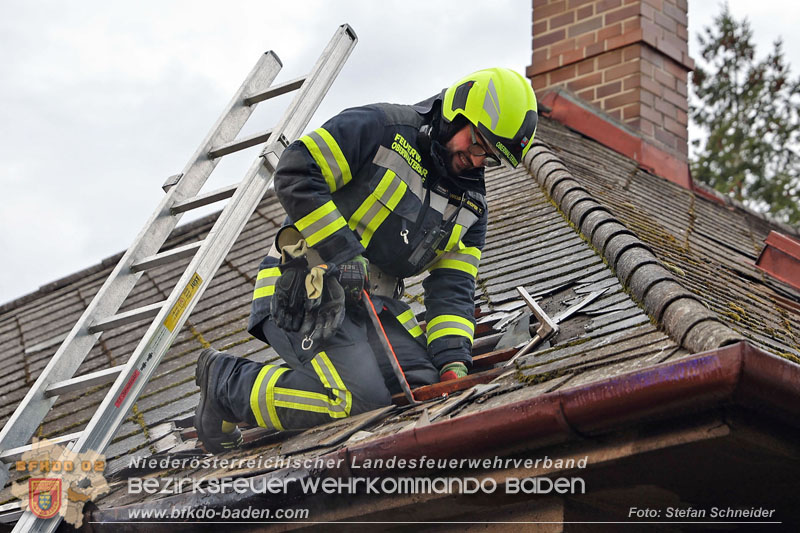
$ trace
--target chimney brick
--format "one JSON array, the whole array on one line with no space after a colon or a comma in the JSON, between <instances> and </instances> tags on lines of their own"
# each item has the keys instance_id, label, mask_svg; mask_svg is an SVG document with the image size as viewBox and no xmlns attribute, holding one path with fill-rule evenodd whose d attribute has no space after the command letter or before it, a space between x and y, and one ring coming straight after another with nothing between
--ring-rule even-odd
<instances>
[{"instance_id":1,"label":"chimney brick","mask_svg":"<svg viewBox=\"0 0 800 533\"><path fill-rule=\"evenodd\" d=\"M597 72L589 75L580 77L576 79L572 80L568 83L568 88L573 91L577 92L590 87L595 87L602 83L602 73Z\"/></svg>"},{"instance_id":2,"label":"chimney brick","mask_svg":"<svg viewBox=\"0 0 800 533\"><path fill-rule=\"evenodd\" d=\"M584 91L577 93L577 96L582 99L589 101L594 99L594 95L595 89L591 88Z\"/></svg>"},{"instance_id":3,"label":"chimney brick","mask_svg":"<svg viewBox=\"0 0 800 533\"><path fill-rule=\"evenodd\" d=\"M605 24L608 25L633 17L639 16L639 6L635 5L631 5L626 7L609 12L605 16Z\"/></svg>"},{"instance_id":4,"label":"chimney brick","mask_svg":"<svg viewBox=\"0 0 800 533\"><path fill-rule=\"evenodd\" d=\"M619 80L614 82L609 83L600 86L596 88L596 94L595 92L597 98L604 98L620 92L622 88L622 84Z\"/></svg>"},{"instance_id":5,"label":"chimney brick","mask_svg":"<svg viewBox=\"0 0 800 533\"><path fill-rule=\"evenodd\" d=\"M586 19L590 17L594 14L594 5L589 5L578 9L577 14L577 20L581 20Z\"/></svg>"},{"instance_id":6,"label":"chimney brick","mask_svg":"<svg viewBox=\"0 0 800 533\"><path fill-rule=\"evenodd\" d=\"M640 104L636 103L625 107L622 110L622 116L624 120L635 120L639 117L640 113Z\"/></svg>"},{"instance_id":7,"label":"chimney brick","mask_svg":"<svg viewBox=\"0 0 800 533\"><path fill-rule=\"evenodd\" d=\"M556 16L550 19L548 25L549 29L553 30L572 23L575 22L575 12L571 11L566 13Z\"/></svg>"},{"instance_id":8,"label":"chimney brick","mask_svg":"<svg viewBox=\"0 0 800 533\"><path fill-rule=\"evenodd\" d=\"M603 26L603 21L601 16L598 16L575 24L568 27L568 35L572 37L596 30Z\"/></svg>"},{"instance_id":9,"label":"chimney brick","mask_svg":"<svg viewBox=\"0 0 800 533\"><path fill-rule=\"evenodd\" d=\"M533 46L532 63L526 71L535 90L539 92L558 87L567 87L580 97L637 130L651 143L685 161L688 153L687 140L688 107L687 88L688 73L694 69L694 63L688 56L687 1L681 0L533 0Z\"/></svg>"}]
</instances>

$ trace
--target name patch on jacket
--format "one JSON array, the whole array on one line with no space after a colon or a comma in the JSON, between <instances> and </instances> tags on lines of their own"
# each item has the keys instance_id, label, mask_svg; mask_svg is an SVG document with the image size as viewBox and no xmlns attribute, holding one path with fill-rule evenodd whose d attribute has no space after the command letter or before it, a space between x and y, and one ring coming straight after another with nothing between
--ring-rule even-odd
<instances>
[{"instance_id":1,"label":"name patch on jacket","mask_svg":"<svg viewBox=\"0 0 800 533\"><path fill-rule=\"evenodd\" d=\"M459 205L461 201L461 196L452 192L438 184L432 189L439 195L447 197L450 204ZM475 214L479 219L483 214L485 209L474 197L468 196L463 205Z\"/></svg>"},{"instance_id":2,"label":"name patch on jacket","mask_svg":"<svg viewBox=\"0 0 800 533\"><path fill-rule=\"evenodd\" d=\"M419 153L401 134L397 133L392 143L391 148L405 159L409 166L423 178L427 177L428 170L421 166L421 156Z\"/></svg>"},{"instance_id":3,"label":"name patch on jacket","mask_svg":"<svg viewBox=\"0 0 800 533\"><path fill-rule=\"evenodd\" d=\"M483 216L484 211L484 207L478 204L477 202L470 198L465 201L464 206L473 212L479 217Z\"/></svg>"}]
</instances>

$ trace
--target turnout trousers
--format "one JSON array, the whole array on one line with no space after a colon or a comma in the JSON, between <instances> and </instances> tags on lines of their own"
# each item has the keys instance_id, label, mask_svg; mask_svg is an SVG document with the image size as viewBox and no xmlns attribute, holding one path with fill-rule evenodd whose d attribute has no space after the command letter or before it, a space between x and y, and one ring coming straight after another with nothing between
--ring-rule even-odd
<instances>
[{"instance_id":1,"label":"turnout trousers","mask_svg":"<svg viewBox=\"0 0 800 533\"><path fill-rule=\"evenodd\" d=\"M391 395L402 391L378 336L365 310L352 310L348 308L342 325L333 338L323 343L315 342L308 350L304 349L301 334L287 332L277 327L269 317L260 324L269 343L284 360L284 364L264 364L238 357L228 356L219 359L218 379L214 386L214 395L225 412L226 421L242 421L276 430L303 429L385 406L391 404ZM411 388L438 382L439 375L427 352L424 335L415 321L412 327L400 320L413 316L409 310L397 317L387 307L394 309L399 302L391 300L384 302L376 297L374 302L386 336L396 355Z\"/></svg>"}]
</instances>

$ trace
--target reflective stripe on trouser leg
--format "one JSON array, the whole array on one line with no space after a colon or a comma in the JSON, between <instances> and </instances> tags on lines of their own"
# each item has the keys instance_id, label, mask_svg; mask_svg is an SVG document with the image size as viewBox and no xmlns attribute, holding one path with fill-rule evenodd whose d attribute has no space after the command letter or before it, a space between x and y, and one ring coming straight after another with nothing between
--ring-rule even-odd
<instances>
[{"instance_id":1,"label":"reflective stripe on trouser leg","mask_svg":"<svg viewBox=\"0 0 800 533\"><path fill-rule=\"evenodd\" d=\"M414 339L420 342L424 345L426 344L424 335L425 334L418 322L412 310L409 309L396 316L398 321Z\"/></svg>"},{"instance_id":2,"label":"reflective stripe on trouser leg","mask_svg":"<svg viewBox=\"0 0 800 533\"><path fill-rule=\"evenodd\" d=\"M311 363L324 388L328 394L282 387L274 387L274 401L276 407L326 414L332 418L344 418L350 415L352 404L352 394L347 390L338 373L325 352L321 351L314 358Z\"/></svg>"},{"instance_id":3,"label":"reflective stripe on trouser leg","mask_svg":"<svg viewBox=\"0 0 800 533\"><path fill-rule=\"evenodd\" d=\"M259 373L251 390L250 402L253 413L259 426L270 429L283 430L282 426L275 410L274 392L276 383L279 377L290 369L272 365L265 365Z\"/></svg>"},{"instance_id":4,"label":"reflective stripe on trouser leg","mask_svg":"<svg viewBox=\"0 0 800 533\"><path fill-rule=\"evenodd\" d=\"M265 365L257 377L251 392L251 408L259 425L269 429L283 430L284 426L278 414L278 408L325 414L333 419L344 418L350 415L353 402L352 397L327 354L323 350L312 359L311 364L325 392L321 392L278 386L278 380L283 374L292 371L287 368L273 365Z\"/></svg>"},{"instance_id":5,"label":"reflective stripe on trouser leg","mask_svg":"<svg viewBox=\"0 0 800 533\"><path fill-rule=\"evenodd\" d=\"M264 403L258 408L266 427L277 427L275 421L284 429L303 429L336 420L346 412L351 416L391 404L390 381L395 379L391 368L383 368L384 363L389 366L373 328L366 316L346 311L343 324L331 340L321 345L312 353L301 349L302 335L286 332L276 326L272 320L265 320L262 326L264 336L285 362L279 368L284 369L274 382L270 391L266 387L272 380L263 379L258 383L263 388L252 403L257 406L261 397ZM438 375L424 346L410 336L392 314L384 313L384 327L410 382L418 386L438 381ZM275 417L271 418L267 403L267 394L271 394ZM386 302L401 313L404 309L390 300ZM287 403L301 404L305 408L295 408ZM248 386L246 394L249 401L252 392ZM259 365L256 374L264 368ZM288 389L290 397L283 396Z\"/></svg>"}]
</instances>

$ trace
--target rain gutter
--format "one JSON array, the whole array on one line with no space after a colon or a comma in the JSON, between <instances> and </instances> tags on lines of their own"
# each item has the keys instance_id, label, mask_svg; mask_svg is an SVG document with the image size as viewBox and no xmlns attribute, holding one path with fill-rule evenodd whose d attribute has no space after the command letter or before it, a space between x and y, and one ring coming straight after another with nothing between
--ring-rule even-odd
<instances>
[{"instance_id":1,"label":"rain gutter","mask_svg":"<svg viewBox=\"0 0 800 533\"><path fill-rule=\"evenodd\" d=\"M453 457L456 453L461 456L527 445L541 445L568 441L576 437L604 433L639 422L691 413L726 405L734 405L761 410L797 426L800 414L800 367L744 342L739 343L578 387L564 389L525 400L405 431L341 450L360 464L366 459L386 459L390 457ZM346 470L327 473L341 476L351 474Z\"/></svg>"}]
</instances>

